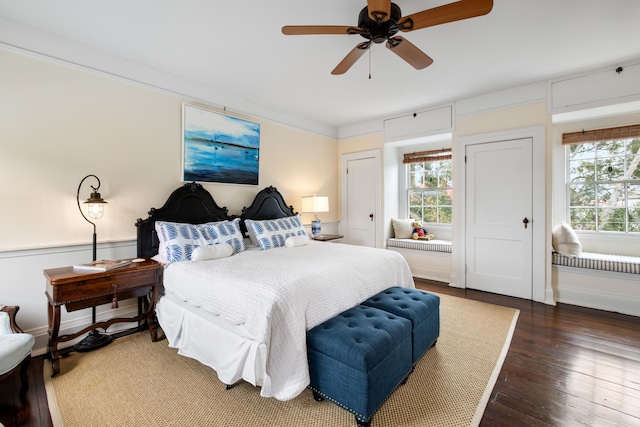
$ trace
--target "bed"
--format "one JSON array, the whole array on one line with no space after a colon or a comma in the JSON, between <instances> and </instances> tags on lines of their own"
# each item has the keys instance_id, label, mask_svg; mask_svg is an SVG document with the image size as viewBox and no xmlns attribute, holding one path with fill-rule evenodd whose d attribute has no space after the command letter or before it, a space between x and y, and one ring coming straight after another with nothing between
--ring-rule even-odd
<instances>
[{"instance_id":1,"label":"bed","mask_svg":"<svg viewBox=\"0 0 640 427\"><path fill-rule=\"evenodd\" d=\"M274 187L267 187L259 192L250 206L243 209L240 216L229 215L227 209L219 207L210 194L199 184L191 183L178 188L171 194L162 208L150 210L148 219L138 219L138 257L158 257L164 251L162 226L167 222L203 228L224 225L222 232L226 239L241 237L243 242L227 240L233 250L233 255L195 261L182 259L164 265L164 292L156 306L157 317L170 346L178 349L179 354L193 358L214 369L222 382L229 385L243 380L261 388L260 395L288 401L301 393L310 382L306 354L306 331L390 286L414 287L413 278L404 257L392 251L340 244L318 242L308 239L298 216ZM288 232L288 237L269 235L269 230L279 228ZM218 249L226 244L222 243L204 249ZM262 231L269 237L261 242ZM233 226L240 229L226 234Z\"/></svg>"}]
</instances>

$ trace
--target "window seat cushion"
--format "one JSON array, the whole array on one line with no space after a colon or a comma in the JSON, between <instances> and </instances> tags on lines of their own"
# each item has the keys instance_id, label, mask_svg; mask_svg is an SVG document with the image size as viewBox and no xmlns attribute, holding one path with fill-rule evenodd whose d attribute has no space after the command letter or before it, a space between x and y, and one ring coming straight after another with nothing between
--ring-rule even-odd
<instances>
[{"instance_id":1,"label":"window seat cushion","mask_svg":"<svg viewBox=\"0 0 640 427\"><path fill-rule=\"evenodd\" d=\"M640 274L640 257L636 256L630 256L606 254L583 252L578 256L574 257L570 257L554 252L552 254L552 264L562 266L591 269L616 272L636 274Z\"/></svg>"},{"instance_id":2,"label":"window seat cushion","mask_svg":"<svg viewBox=\"0 0 640 427\"><path fill-rule=\"evenodd\" d=\"M389 238L387 242L387 247L394 247L408 249L427 251L451 253L451 241L441 240L423 240L405 239Z\"/></svg>"}]
</instances>

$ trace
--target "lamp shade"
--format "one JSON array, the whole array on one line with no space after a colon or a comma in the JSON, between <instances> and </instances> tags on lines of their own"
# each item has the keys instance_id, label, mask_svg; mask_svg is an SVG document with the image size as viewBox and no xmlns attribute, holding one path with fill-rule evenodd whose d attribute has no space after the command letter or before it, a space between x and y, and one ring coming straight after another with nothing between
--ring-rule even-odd
<instances>
[{"instance_id":1,"label":"lamp shade","mask_svg":"<svg viewBox=\"0 0 640 427\"><path fill-rule=\"evenodd\" d=\"M308 196L302 197L302 213L312 213L329 212L329 204L327 196Z\"/></svg>"}]
</instances>

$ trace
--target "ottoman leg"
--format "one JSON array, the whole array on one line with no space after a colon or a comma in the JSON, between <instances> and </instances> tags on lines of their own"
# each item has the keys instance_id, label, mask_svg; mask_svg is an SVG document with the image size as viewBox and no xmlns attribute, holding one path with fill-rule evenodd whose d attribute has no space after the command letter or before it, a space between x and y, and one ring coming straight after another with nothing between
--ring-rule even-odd
<instances>
[{"instance_id":1,"label":"ottoman leg","mask_svg":"<svg viewBox=\"0 0 640 427\"><path fill-rule=\"evenodd\" d=\"M371 417L366 421L360 419L356 417L356 422L358 427L370 427L371 421Z\"/></svg>"},{"instance_id":2,"label":"ottoman leg","mask_svg":"<svg viewBox=\"0 0 640 427\"><path fill-rule=\"evenodd\" d=\"M315 401L320 402L324 401L324 397L315 391L312 391L312 393Z\"/></svg>"}]
</instances>

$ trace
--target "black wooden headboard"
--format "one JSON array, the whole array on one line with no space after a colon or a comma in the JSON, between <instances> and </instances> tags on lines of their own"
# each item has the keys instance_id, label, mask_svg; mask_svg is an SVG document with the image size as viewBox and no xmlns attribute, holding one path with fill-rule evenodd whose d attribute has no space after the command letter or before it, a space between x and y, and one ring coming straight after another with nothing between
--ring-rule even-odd
<instances>
[{"instance_id":1,"label":"black wooden headboard","mask_svg":"<svg viewBox=\"0 0 640 427\"><path fill-rule=\"evenodd\" d=\"M173 192L161 208L151 208L146 219L138 218L136 222L137 232L137 257L152 257L158 253L159 242L155 229L155 221L165 221L196 224L234 219L234 215L229 217L227 208L218 206L209 192L199 184L192 182L184 185Z\"/></svg>"},{"instance_id":2,"label":"black wooden headboard","mask_svg":"<svg viewBox=\"0 0 640 427\"><path fill-rule=\"evenodd\" d=\"M247 231L244 219L261 220L280 218L297 215L292 206L287 206L282 195L278 191L276 187L270 186L260 191L256 196L250 206L242 208L241 221L241 228L244 235L247 236Z\"/></svg>"}]
</instances>

